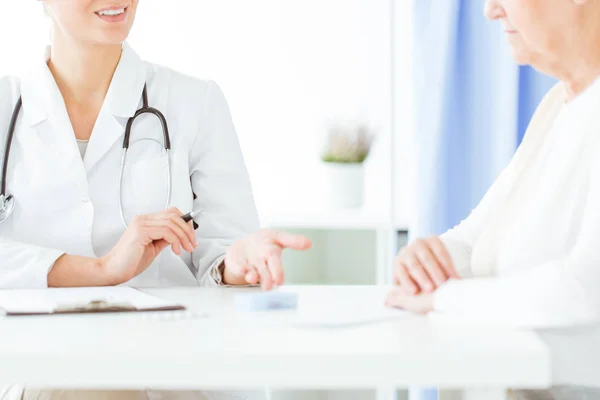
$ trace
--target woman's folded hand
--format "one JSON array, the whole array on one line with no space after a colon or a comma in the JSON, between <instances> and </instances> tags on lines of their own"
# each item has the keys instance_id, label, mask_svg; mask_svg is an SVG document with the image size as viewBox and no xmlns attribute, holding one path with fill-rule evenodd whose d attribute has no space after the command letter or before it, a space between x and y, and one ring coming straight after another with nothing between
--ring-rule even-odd
<instances>
[{"instance_id":1,"label":"woman's folded hand","mask_svg":"<svg viewBox=\"0 0 600 400\"><path fill-rule=\"evenodd\" d=\"M401 249L395 260L394 267L394 283L400 287L406 294L415 295L422 292L430 293L450 278L459 278L454 266L451 258L444 244L439 237L433 236L426 239L419 239Z\"/></svg>"}]
</instances>

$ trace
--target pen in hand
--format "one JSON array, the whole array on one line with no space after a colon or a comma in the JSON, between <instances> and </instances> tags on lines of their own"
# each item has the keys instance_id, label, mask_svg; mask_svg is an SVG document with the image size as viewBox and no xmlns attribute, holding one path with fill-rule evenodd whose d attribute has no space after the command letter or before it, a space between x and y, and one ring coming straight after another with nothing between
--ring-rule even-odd
<instances>
[{"instance_id":1,"label":"pen in hand","mask_svg":"<svg viewBox=\"0 0 600 400\"><path fill-rule=\"evenodd\" d=\"M183 215L181 217L186 223L193 220L193 219L201 213L202 213L204 209L198 209L200 210L196 210ZM198 227L198 226L194 221L194 229L195 231Z\"/></svg>"}]
</instances>

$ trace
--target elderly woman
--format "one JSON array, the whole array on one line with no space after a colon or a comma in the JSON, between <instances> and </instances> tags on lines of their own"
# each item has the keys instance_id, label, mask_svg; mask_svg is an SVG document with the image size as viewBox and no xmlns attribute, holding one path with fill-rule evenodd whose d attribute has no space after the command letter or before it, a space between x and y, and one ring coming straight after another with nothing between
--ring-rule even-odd
<instances>
[{"instance_id":1,"label":"elderly woman","mask_svg":"<svg viewBox=\"0 0 600 400\"><path fill-rule=\"evenodd\" d=\"M486 322L533 327L570 327L598 322L600 313L600 140L600 0L486 0L486 17L501 22L516 61L533 67L561 80L544 98L530 123L523 142L511 161L469 217L439 237L417 240L402 249L396 260L394 275L398 287L386 299L389 305L423 313L434 311L442 314ZM536 396L532 393L517 393L518 398L563 399L600 398L600 391L561 387ZM584 397L583 391L594 393L594 397Z\"/></svg>"}]
</instances>

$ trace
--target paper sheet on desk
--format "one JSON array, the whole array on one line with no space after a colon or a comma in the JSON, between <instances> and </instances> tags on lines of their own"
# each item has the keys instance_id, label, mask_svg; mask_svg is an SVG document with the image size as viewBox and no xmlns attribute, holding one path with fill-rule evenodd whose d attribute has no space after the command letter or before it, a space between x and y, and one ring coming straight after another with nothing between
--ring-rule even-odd
<instances>
[{"instance_id":1,"label":"paper sheet on desk","mask_svg":"<svg viewBox=\"0 0 600 400\"><path fill-rule=\"evenodd\" d=\"M298 306L293 324L305 327L320 327L327 328L346 327L376 323L399 318L409 315L406 311L387 308L385 304L385 296L390 289L384 286L358 287L349 286L345 287L336 286L327 289L325 297L323 291L318 291L319 295L312 296L310 291L301 291L298 302Z\"/></svg>"},{"instance_id":2,"label":"paper sheet on desk","mask_svg":"<svg viewBox=\"0 0 600 400\"><path fill-rule=\"evenodd\" d=\"M305 327L320 327L325 328L348 327L376 323L394 319L407 315L407 313L400 310L363 310L357 313L346 310L342 311L338 310L315 313L299 313L294 325Z\"/></svg>"}]
</instances>

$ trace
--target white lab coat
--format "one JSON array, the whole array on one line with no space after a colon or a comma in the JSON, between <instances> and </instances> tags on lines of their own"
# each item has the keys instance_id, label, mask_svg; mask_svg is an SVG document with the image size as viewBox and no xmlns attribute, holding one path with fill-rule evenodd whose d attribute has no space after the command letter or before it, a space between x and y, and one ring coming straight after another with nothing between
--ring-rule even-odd
<instances>
[{"instance_id":1,"label":"white lab coat","mask_svg":"<svg viewBox=\"0 0 600 400\"><path fill-rule=\"evenodd\" d=\"M259 224L248 175L225 97L216 83L193 78L164 67L144 62L125 42L121 58L93 130L85 156L82 160L62 97L46 63L49 51L32 70L19 78L5 77L0 79L0 143L4 145L12 112L18 97L22 94L23 106L13 141L7 178L7 192L15 197L15 209L10 218L0 225L0 288L47 288L47 275L56 259L63 254L97 257L106 254L124 233L118 206L118 181L125 123L141 105L142 89L146 82L150 106L162 111L167 120L171 141L172 194L170 206L176 206L183 212L203 208L204 212L196 219L198 248L191 254L183 252L180 258L168 246L147 270L126 284L138 287L207 285L216 284L210 272L233 241L257 229ZM126 219L130 220L133 215L159 211L165 208L167 181L164 153L159 144L149 141L132 144L128 154L123 183L123 200ZM162 141L161 125L154 115L143 115L134 123L131 138L132 143L141 138L153 138Z\"/></svg>"}]
</instances>

